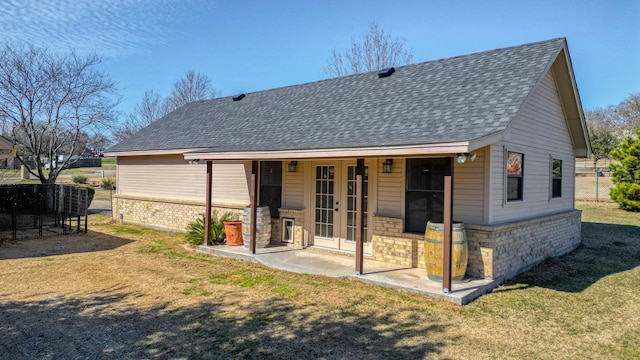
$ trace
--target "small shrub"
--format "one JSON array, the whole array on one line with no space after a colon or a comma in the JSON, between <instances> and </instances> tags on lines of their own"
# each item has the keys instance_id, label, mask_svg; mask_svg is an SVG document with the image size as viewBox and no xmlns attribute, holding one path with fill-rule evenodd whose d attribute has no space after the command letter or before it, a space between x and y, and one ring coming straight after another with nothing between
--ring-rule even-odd
<instances>
[{"instance_id":1,"label":"small shrub","mask_svg":"<svg viewBox=\"0 0 640 360\"><path fill-rule=\"evenodd\" d=\"M224 222L233 219L233 214L228 212L221 214L216 210L212 211L210 234L211 241L215 244L222 243L225 241L225 237ZM186 236L187 242L193 245L201 245L204 243L205 225L205 217L203 213L200 218L188 225L188 232Z\"/></svg>"},{"instance_id":2,"label":"small shrub","mask_svg":"<svg viewBox=\"0 0 640 360\"><path fill-rule=\"evenodd\" d=\"M103 178L101 182L101 186L103 189L110 190L115 190L116 186L115 179L111 178Z\"/></svg>"},{"instance_id":3,"label":"small shrub","mask_svg":"<svg viewBox=\"0 0 640 360\"><path fill-rule=\"evenodd\" d=\"M88 177L84 175L80 174L78 174L72 176L72 181L77 184L86 184L88 179Z\"/></svg>"}]
</instances>

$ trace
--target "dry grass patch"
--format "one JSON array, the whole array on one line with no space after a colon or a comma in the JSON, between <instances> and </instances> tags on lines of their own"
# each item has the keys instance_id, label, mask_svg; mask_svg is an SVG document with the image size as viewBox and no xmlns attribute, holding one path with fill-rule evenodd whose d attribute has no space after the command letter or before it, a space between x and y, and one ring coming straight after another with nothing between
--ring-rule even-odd
<instances>
[{"instance_id":1,"label":"dry grass patch","mask_svg":"<svg viewBox=\"0 0 640 360\"><path fill-rule=\"evenodd\" d=\"M112 223L105 216L91 215L91 234L13 242L0 249L0 330L3 334L0 350L12 358L151 358L397 358L578 358L627 359L640 357L639 338L640 220L609 205L583 204L584 244L572 254L548 261L467 306L462 307L430 298L348 280L283 272L252 263L200 255L183 244L183 235Z\"/></svg>"}]
</instances>

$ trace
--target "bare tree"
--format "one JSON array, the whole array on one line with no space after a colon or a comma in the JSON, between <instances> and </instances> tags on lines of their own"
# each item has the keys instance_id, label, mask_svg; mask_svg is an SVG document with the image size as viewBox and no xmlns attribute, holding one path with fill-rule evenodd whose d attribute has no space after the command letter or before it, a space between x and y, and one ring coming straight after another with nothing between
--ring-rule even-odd
<instances>
[{"instance_id":1,"label":"bare tree","mask_svg":"<svg viewBox=\"0 0 640 360\"><path fill-rule=\"evenodd\" d=\"M217 90L212 87L212 83L209 77L206 75L189 70L186 73L184 77L175 82L171 95L167 100L168 112L172 111L188 103L203 100L215 98Z\"/></svg>"},{"instance_id":2,"label":"bare tree","mask_svg":"<svg viewBox=\"0 0 640 360\"><path fill-rule=\"evenodd\" d=\"M616 111L620 118L619 121L619 125L622 137L634 136L636 132L636 129L640 128L640 93L634 93L636 94L631 94L616 107Z\"/></svg>"},{"instance_id":3,"label":"bare tree","mask_svg":"<svg viewBox=\"0 0 640 360\"><path fill-rule=\"evenodd\" d=\"M134 111L128 115L121 127L114 132L114 137L116 141L123 141L141 129L147 126L174 110L190 102L215 98L217 91L212 87L210 78L206 75L189 70L185 73L184 77L175 82L171 94L168 98L164 99L159 94L152 90L147 90L139 103L135 105Z\"/></svg>"},{"instance_id":4,"label":"bare tree","mask_svg":"<svg viewBox=\"0 0 640 360\"><path fill-rule=\"evenodd\" d=\"M92 152L97 153L101 153L109 147L112 143L110 138L103 134L99 133L89 137L87 144L87 146Z\"/></svg>"},{"instance_id":5,"label":"bare tree","mask_svg":"<svg viewBox=\"0 0 640 360\"><path fill-rule=\"evenodd\" d=\"M341 51L334 49L332 55L328 61L325 70L328 76L340 76L371 71L376 71L393 66L406 65L413 61L413 49L405 49L405 39L397 37L392 38L391 34L380 28L376 22L371 22L369 29L361 38L352 38L350 47L346 51Z\"/></svg>"},{"instance_id":6,"label":"bare tree","mask_svg":"<svg viewBox=\"0 0 640 360\"><path fill-rule=\"evenodd\" d=\"M74 161L73 155L78 155L84 152L88 133L97 133L111 126L114 120L114 109L118 101L115 85L106 74L94 69L102 60L98 55L80 56L73 51L63 54L53 53L46 49L29 46L6 45L0 51L0 117L5 116L9 123L9 137L18 147L17 159L25 165L29 158L35 163L35 167L28 170L43 183L54 183L61 171ZM66 155L61 163L54 167L54 162L59 155ZM51 169L49 173L44 172L44 162L49 163Z\"/></svg>"},{"instance_id":7,"label":"bare tree","mask_svg":"<svg viewBox=\"0 0 640 360\"><path fill-rule=\"evenodd\" d=\"M117 141L121 141L127 138L136 132L162 117L168 113L168 101L164 99L156 92L150 89L145 92L140 102L136 104L132 113L127 116L127 118L122 126L114 132L114 136Z\"/></svg>"}]
</instances>

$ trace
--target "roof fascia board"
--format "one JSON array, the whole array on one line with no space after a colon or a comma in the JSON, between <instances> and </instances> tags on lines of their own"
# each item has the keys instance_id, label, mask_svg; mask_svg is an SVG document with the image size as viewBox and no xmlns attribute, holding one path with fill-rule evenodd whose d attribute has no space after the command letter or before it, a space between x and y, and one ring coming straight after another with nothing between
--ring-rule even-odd
<instances>
[{"instance_id":1,"label":"roof fascia board","mask_svg":"<svg viewBox=\"0 0 640 360\"><path fill-rule=\"evenodd\" d=\"M138 156L176 155L181 155L186 152L201 150L204 148L190 148L188 149L177 149L155 150L147 150L111 152L106 152L103 156L110 157Z\"/></svg>"},{"instance_id":2,"label":"roof fascia board","mask_svg":"<svg viewBox=\"0 0 640 360\"><path fill-rule=\"evenodd\" d=\"M384 147L348 148L322 149L295 150L259 151L217 152L184 152L184 156L186 160L200 159L203 160L252 160L275 159L305 159L328 158L376 157L413 155L431 155L440 154L463 153L468 152L469 146L469 142L453 142L436 144Z\"/></svg>"},{"instance_id":3,"label":"roof fascia board","mask_svg":"<svg viewBox=\"0 0 640 360\"><path fill-rule=\"evenodd\" d=\"M468 151L469 152L482 148L488 145L496 143L505 140L505 131L501 131L479 138L473 140L469 142L469 146Z\"/></svg>"},{"instance_id":4,"label":"roof fascia board","mask_svg":"<svg viewBox=\"0 0 640 360\"><path fill-rule=\"evenodd\" d=\"M562 100L563 106L570 106L576 111L576 116L571 116L565 113L571 134L572 138L581 137L586 148L587 156L591 155L591 147L587 127L575 78L569 52L565 41L562 54L562 64L558 63L559 58L554 62L554 66L556 67L564 65L562 71L556 71L555 75L558 77L562 76L564 81L570 84L570 91L572 96L568 98L564 95L567 89L561 88L558 82L561 79L556 79L558 90ZM578 122L580 127L579 133L575 133L577 130L569 124ZM580 146L574 141L574 145L578 150Z\"/></svg>"}]
</instances>

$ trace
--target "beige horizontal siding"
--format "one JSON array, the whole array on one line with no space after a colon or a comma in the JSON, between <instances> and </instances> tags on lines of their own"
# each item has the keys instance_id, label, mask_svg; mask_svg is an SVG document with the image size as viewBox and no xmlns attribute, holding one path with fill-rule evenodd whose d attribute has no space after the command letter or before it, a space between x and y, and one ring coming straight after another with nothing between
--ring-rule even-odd
<instances>
[{"instance_id":1,"label":"beige horizontal siding","mask_svg":"<svg viewBox=\"0 0 640 360\"><path fill-rule=\"evenodd\" d=\"M573 209L575 162L572 142L566 122L552 72L549 72L523 107L517 118L510 124L508 140L496 146L492 146L491 155L491 169L498 177L491 183L491 223L498 223ZM524 153L524 188L523 201L504 203L504 149ZM563 160L562 198L549 200L551 183L550 164L550 157Z\"/></svg>"},{"instance_id":2,"label":"beige horizontal siding","mask_svg":"<svg viewBox=\"0 0 640 360\"><path fill-rule=\"evenodd\" d=\"M454 220L474 224L482 224L484 216L485 160L486 147L472 152L477 155L474 161L467 160L464 164L459 164L454 161L454 199L453 214Z\"/></svg>"},{"instance_id":3,"label":"beige horizontal siding","mask_svg":"<svg viewBox=\"0 0 640 360\"><path fill-rule=\"evenodd\" d=\"M213 195L212 202L220 204L225 204L248 205L250 202L249 187L251 176L251 161L236 163L214 163L212 178L213 185L212 189Z\"/></svg>"},{"instance_id":4,"label":"beige horizontal siding","mask_svg":"<svg viewBox=\"0 0 640 360\"><path fill-rule=\"evenodd\" d=\"M377 170L377 194L378 194L376 215L380 216L397 217L402 217L403 213L405 184L404 182L405 176L405 168L406 162L404 158L393 158L392 173L382 173L383 169L383 163L386 159L378 159Z\"/></svg>"},{"instance_id":5,"label":"beige horizontal siding","mask_svg":"<svg viewBox=\"0 0 640 360\"><path fill-rule=\"evenodd\" d=\"M202 162L197 165L192 165L180 155L171 155L167 156L146 156L124 157L118 158L118 169L117 190L118 194L147 197L161 199L170 199L192 201L205 201L206 191L206 163ZM218 203L243 205L249 202L247 174L247 167L246 163L228 164L221 164L215 163L213 167L213 202Z\"/></svg>"},{"instance_id":6,"label":"beige horizontal siding","mask_svg":"<svg viewBox=\"0 0 640 360\"><path fill-rule=\"evenodd\" d=\"M468 161L463 164L454 163L454 220L477 224L482 223L484 214L484 192L485 150L481 149L473 153L477 155L474 162ZM382 173L382 162L386 159L379 159L377 176L378 192L377 215L381 216L398 217L404 217L404 208L406 168L406 158L393 158L392 173Z\"/></svg>"},{"instance_id":7,"label":"beige horizontal siding","mask_svg":"<svg viewBox=\"0 0 640 360\"><path fill-rule=\"evenodd\" d=\"M305 188L305 169L304 162L298 161L296 172L288 172L287 167L288 161L284 161L283 164L284 198L283 207L288 208L300 209L304 208Z\"/></svg>"}]
</instances>

